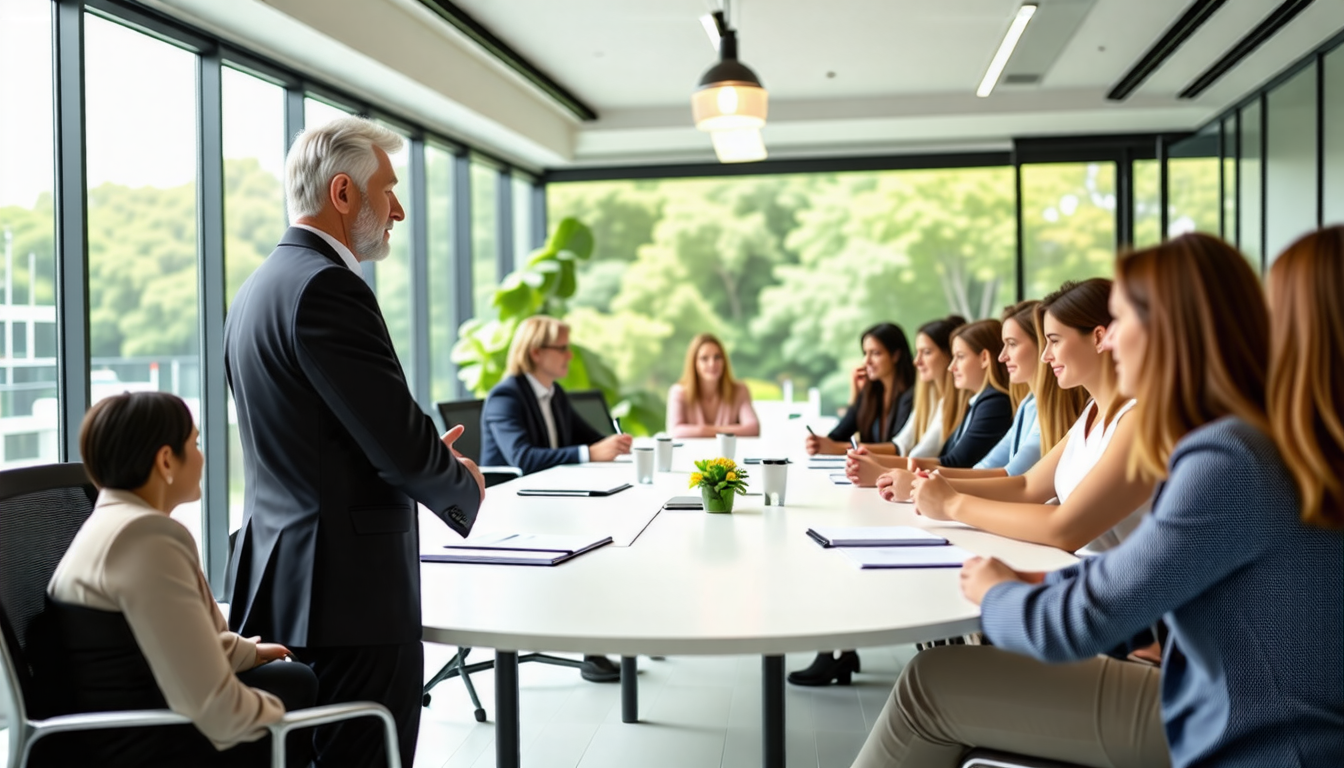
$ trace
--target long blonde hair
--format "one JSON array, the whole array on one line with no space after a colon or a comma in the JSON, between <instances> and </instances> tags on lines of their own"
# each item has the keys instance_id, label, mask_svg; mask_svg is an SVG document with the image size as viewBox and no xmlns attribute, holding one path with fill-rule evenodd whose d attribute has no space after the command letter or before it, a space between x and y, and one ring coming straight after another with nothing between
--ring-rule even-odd
<instances>
[{"instance_id":1,"label":"long blonde hair","mask_svg":"<svg viewBox=\"0 0 1344 768\"><path fill-rule=\"evenodd\" d=\"M696 361L700 348L708 342L717 346L723 356L724 362L723 372L719 382L718 393L722 403L732 404L736 384L726 349L720 340L715 335L708 333L701 333L693 338L688 348L682 376L679 382L685 394L687 407L698 407L702 395L699 377L696 367Z\"/></svg>"},{"instance_id":2,"label":"long blonde hair","mask_svg":"<svg viewBox=\"0 0 1344 768\"><path fill-rule=\"evenodd\" d=\"M1036 308L1035 313L1040 349L1045 350L1044 315L1048 312L1055 320L1082 333L1089 333L1098 327L1108 327L1112 319L1108 302L1113 281L1103 278L1092 278L1081 282L1067 281L1056 291L1046 296ZM1042 364L1038 372L1037 404L1043 451L1048 451L1064 439L1085 408L1089 397L1088 392L1081 386L1066 390L1059 387L1052 371ZM1101 352L1102 377L1115 394L1111 403L1098 403L1098 413L1103 424L1110 422L1129 399L1119 393L1113 357L1110 352Z\"/></svg>"},{"instance_id":3,"label":"long blonde hair","mask_svg":"<svg viewBox=\"0 0 1344 768\"><path fill-rule=\"evenodd\" d=\"M1344 312L1339 301L1344 293L1344 226L1335 226L1310 234L1294 243L1276 259L1269 273L1268 292L1271 314L1271 357L1267 404L1273 434L1301 495L1301 519L1306 523L1326 528L1344 528L1344 485L1340 484L1344 467L1344 429L1339 410L1344 393Z\"/></svg>"},{"instance_id":4,"label":"long blonde hair","mask_svg":"<svg viewBox=\"0 0 1344 768\"><path fill-rule=\"evenodd\" d=\"M1259 281L1240 252L1216 237L1194 232L1118 258L1115 281L1147 332L1147 349L1136 393L1137 432L1130 459L1130 476L1156 481L1167 477L1167 464L1177 442L1191 431L1224 416L1235 415L1270 435L1265 409L1267 368L1270 348L1268 313Z\"/></svg>"},{"instance_id":5,"label":"long blonde hair","mask_svg":"<svg viewBox=\"0 0 1344 768\"><path fill-rule=\"evenodd\" d=\"M942 421L944 438L950 437L959 424L969 398L969 393L959 393L953 385L951 371L945 369L939 381L927 382L921 378L917 379L913 416L916 436L922 436L930 425L934 410L939 402L943 403ZM966 322L960 315L950 315L947 317L927 322L918 329L917 334L923 334L950 359L951 355L950 340L952 331Z\"/></svg>"}]
</instances>

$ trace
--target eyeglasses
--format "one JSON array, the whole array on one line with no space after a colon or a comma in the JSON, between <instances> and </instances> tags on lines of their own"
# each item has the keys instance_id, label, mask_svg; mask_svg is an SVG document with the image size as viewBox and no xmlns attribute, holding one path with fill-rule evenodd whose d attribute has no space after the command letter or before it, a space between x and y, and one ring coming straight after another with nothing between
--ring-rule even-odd
<instances>
[{"instance_id":1,"label":"eyeglasses","mask_svg":"<svg viewBox=\"0 0 1344 768\"><path fill-rule=\"evenodd\" d=\"M563 353L568 353L571 348L569 344L565 344L563 345L541 345L539 349L547 349L557 351Z\"/></svg>"}]
</instances>

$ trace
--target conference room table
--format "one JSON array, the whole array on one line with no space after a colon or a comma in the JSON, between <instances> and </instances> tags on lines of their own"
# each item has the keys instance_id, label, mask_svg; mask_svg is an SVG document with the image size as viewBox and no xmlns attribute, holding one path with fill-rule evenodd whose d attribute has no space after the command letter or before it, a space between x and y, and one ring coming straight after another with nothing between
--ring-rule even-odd
<instances>
[{"instance_id":1,"label":"conference room table","mask_svg":"<svg viewBox=\"0 0 1344 768\"><path fill-rule=\"evenodd\" d=\"M784 654L914 643L964 635L978 630L978 608L959 593L959 568L861 570L835 549L823 548L805 533L810 526L908 525L928 529L974 554L993 556L1020 570L1054 570L1076 561L1071 554L916 515L912 504L884 502L875 489L835 484L830 475L844 470L809 469L800 445L763 444L760 440L738 439L735 458L790 458L784 506L766 506L761 495L738 496L733 514L661 510L671 496L700 494L687 486L694 460L717 457L716 441L686 439L675 449L672 472L655 472L653 481L603 498L518 496L523 488L598 487L636 480L631 461L558 467L489 488L472 536L498 532L613 536L613 543L552 567L422 562L424 640L461 647L496 649L496 766L514 768L520 765L518 652L524 650L622 656L623 721L637 721L634 656L759 654L763 660L763 764L769 768L785 766ZM429 512L421 510L421 552L442 552L444 544L460 540ZM745 464L750 492L761 491L760 465Z\"/></svg>"}]
</instances>

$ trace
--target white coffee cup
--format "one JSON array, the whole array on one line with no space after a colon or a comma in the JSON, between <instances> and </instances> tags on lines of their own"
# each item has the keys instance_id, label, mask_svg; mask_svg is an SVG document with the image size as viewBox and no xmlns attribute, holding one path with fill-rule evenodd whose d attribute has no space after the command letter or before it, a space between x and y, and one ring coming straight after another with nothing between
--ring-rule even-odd
<instances>
[{"instance_id":1,"label":"white coffee cup","mask_svg":"<svg viewBox=\"0 0 1344 768\"><path fill-rule=\"evenodd\" d=\"M771 505L784 506L788 467L786 459L770 459L762 458L761 465L762 491L765 505Z\"/></svg>"},{"instance_id":2,"label":"white coffee cup","mask_svg":"<svg viewBox=\"0 0 1344 768\"><path fill-rule=\"evenodd\" d=\"M669 437L660 437L655 439L654 452L657 471L662 472L670 472L672 467L673 449L673 440Z\"/></svg>"},{"instance_id":3,"label":"white coffee cup","mask_svg":"<svg viewBox=\"0 0 1344 768\"><path fill-rule=\"evenodd\" d=\"M735 458L736 439L736 435L725 433L717 433L717 445L719 456L730 460Z\"/></svg>"},{"instance_id":4,"label":"white coffee cup","mask_svg":"<svg viewBox=\"0 0 1344 768\"><path fill-rule=\"evenodd\" d=\"M639 446L633 448L634 463L637 483L648 484L653 483L654 467L654 449L650 447Z\"/></svg>"}]
</instances>

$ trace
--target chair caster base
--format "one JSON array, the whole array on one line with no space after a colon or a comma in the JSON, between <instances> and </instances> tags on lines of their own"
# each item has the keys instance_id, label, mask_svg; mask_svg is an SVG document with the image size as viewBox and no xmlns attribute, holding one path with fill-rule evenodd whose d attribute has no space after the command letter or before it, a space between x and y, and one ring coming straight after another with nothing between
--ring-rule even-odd
<instances>
[{"instance_id":1,"label":"chair caster base","mask_svg":"<svg viewBox=\"0 0 1344 768\"><path fill-rule=\"evenodd\" d=\"M422 695L422 707L429 707L431 702L431 694L426 693Z\"/></svg>"},{"instance_id":2,"label":"chair caster base","mask_svg":"<svg viewBox=\"0 0 1344 768\"><path fill-rule=\"evenodd\" d=\"M477 708L474 712L474 716L476 721L482 723L486 722L487 718L485 710L482 708Z\"/></svg>"}]
</instances>

